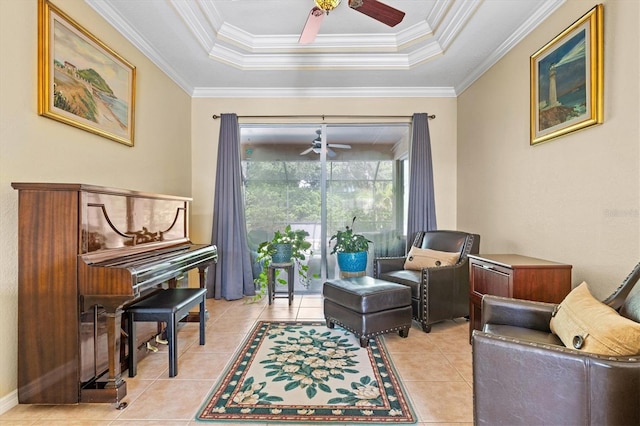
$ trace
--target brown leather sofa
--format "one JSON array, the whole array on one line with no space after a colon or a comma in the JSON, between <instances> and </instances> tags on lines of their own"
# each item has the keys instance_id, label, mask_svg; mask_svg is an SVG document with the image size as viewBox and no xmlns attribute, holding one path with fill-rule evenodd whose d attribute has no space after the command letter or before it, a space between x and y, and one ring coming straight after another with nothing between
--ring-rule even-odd
<instances>
[{"instance_id":1,"label":"brown leather sofa","mask_svg":"<svg viewBox=\"0 0 640 426\"><path fill-rule=\"evenodd\" d=\"M609 356L597 355L565 347L557 336L551 332L549 324L556 305L484 295L482 312L483 331L474 331L472 336L473 358L474 423L481 425L640 425L640 356ZM629 294L640 276L640 262L616 291L603 302L619 311L622 316L640 323L640 291Z\"/></svg>"},{"instance_id":2,"label":"brown leather sofa","mask_svg":"<svg viewBox=\"0 0 640 426\"><path fill-rule=\"evenodd\" d=\"M419 322L425 332L430 332L431 324L441 321L469 315L469 277L468 254L478 254L481 236L460 231L440 230L418 232L414 239L413 246L425 249L429 249L447 252L460 252L460 257L454 265L425 268L418 270L404 270L405 257L383 257L374 259L374 277L383 280L409 286L411 290L413 319Z\"/></svg>"}]
</instances>

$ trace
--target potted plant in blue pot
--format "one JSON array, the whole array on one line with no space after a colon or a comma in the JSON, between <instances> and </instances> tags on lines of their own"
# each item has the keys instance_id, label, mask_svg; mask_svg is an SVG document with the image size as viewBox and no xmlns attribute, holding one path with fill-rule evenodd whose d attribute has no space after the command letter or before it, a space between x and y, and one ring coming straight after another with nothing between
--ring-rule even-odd
<instances>
[{"instance_id":1,"label":"potted plant in blue pot","mask_svg":"<svg viewBox=\"0 0 640 426\"><path fill-rule=\"evenodd\" d=\"M338 230L335 234L330 237L329 244L335 240L335 244L332 249L331 254L337 254L337 260L340 270L344 273L358 273L366 270L367 260L367 254L370 241L364 235L354 233L354 225L356 218L354 216L351 226L346 225L345 230Z\"/></svg>"}]
</instances>

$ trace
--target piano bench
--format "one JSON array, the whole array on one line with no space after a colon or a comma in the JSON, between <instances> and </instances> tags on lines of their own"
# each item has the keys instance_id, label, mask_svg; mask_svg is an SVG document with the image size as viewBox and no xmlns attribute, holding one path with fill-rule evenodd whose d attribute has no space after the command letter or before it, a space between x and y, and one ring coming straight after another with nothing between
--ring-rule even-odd
<instances>
[{"instance_id":1,"label":"piano bench","mask_svg":"<svg viewBox=\"0 0 640 426\"><path fill-rule=\"evenodd\" d=\"M178 358L176 328L179 321L188 315L191 308L199 303L199 321L200 345L205 345L205 311L206 289L202 288L173 288L162 290L125 308L129 326L128 346L129 352L128 363L129 377L135 377L137 370L136 328L135 321L150 322L166 322L166 336L168 343L169 365L169 377L174 377L178 374L177 356Z\"/></svg>"}]
</instances>

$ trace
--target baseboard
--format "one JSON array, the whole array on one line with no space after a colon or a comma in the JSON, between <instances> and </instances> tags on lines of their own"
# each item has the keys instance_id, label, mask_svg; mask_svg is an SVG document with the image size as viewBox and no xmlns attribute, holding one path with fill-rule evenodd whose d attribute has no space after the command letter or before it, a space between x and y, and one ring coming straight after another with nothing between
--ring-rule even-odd
<instances>
[{"instance_id":1,"label":"baseboard","mask_svg":"<svg viewBox=\"0 0 640 426\"><path fill-rule=\"evenodd\" d=\"M12 408L18 405L18 399L17 390L15 390L0 399L0 415L8 411Z\"/></svg>"}]
</instances>

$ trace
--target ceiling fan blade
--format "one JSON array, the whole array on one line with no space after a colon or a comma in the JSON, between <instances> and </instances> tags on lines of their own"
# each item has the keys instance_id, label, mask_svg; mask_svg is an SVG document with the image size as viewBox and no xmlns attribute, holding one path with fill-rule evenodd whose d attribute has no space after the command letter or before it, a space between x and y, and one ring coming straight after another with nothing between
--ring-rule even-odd
<instances>
[{"instance_id":1,"label":"ceiling fan blade","mask_svg":"<svg viewBox=\"0 0 640 426\"><path fill-rule=\"evenodd\" d=\"M330 144L332 143L328 144L328 147L344 149L351 149L351 145L341 144Z\"/></svg>"},{"instance_id":2,"label":"ceiling fan blade","mask_svg":"<svg viewBox=\"0 0 640 426\"><path fill-rule=\"evenodd\" d=\"M327 148L327 153L328 157L335 157L336 155L336 153L334 151L329 148Z\"/></svg>"},{"instance_id":3,"label":"ceiling fan blade","mask_svg":"<svg viewBox=\"0 0 640 426\"><path fill-rule=\"evenodd\" d=\"M349 6L353 9L389 26L393 27L401 22L405 16L405 12L401 11L376 0L349 0Z\"/></svg>"},{"instance_id":4,"label":"ceiling fan blade","mask_svg":"<svg viewBox=\"0 0 640 426\"><path fill-rule=\"evenodd\" d=\"M304 151L299 154L301 155L305 155L309 153L313 150L313 147L311 147L309 148Z\"/></svg>"},{"instance_id":5,"label":"ceiling fan blade","mask_svg":"<svg viewBox=\"0 0 640 426\"><path fill-rule=\"evenodd\" d=\"M313 42L315 39L325 15L325 11L315 6L310 12L306 22L299 39L299 44L307 44Z\"/></svg>"}]
</instances>

